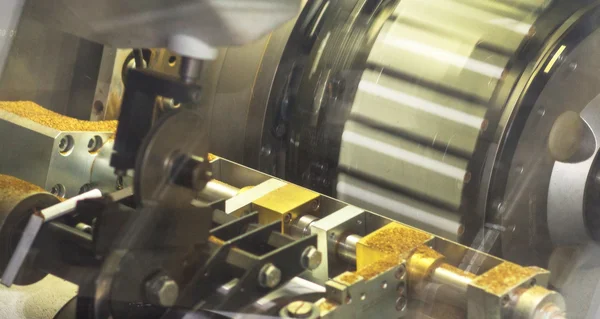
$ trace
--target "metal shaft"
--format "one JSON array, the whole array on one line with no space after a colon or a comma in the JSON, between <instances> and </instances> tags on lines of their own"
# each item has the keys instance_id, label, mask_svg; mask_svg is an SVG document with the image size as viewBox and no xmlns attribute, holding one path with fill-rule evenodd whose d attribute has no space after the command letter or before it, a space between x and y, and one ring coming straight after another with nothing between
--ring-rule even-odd
<instances>
[{"instance_id":1,"label":"metal shaft","mask_svg":"<svg viewBox=\"0 0 600 319\"><path fill-rule=\"evenodd\" d=\"M205 187L200 194L201 198L213 201L224 199L228 199L235 196L239 193L240 189L230 185L214 179L208 182Z\"/></svg>"},{"instance_id":2,"label":"metal shaft","mask_svg":"<svg viewBox=\"0 0 600 319\"><path fill-rule=\"evenodd\" d=\"M452 287L462 294L466 294L467 289L472 280L471 278L461 275L447 268L441 267L437 267L430 276L431 281L443 285L447 285Z\"/></svg>"},{"instance_id":3,"label":"metal shaft","mask_svg":"<svg viewBox=\"0 0 600 319\"><path fill-rule=\"evenodd\" d=\"M356 235L348 235L347 237L341 240L338 244L336 253L339 258L347 262L352 264L356 263L356 248L357 244L362 238L362 236Z\"/></svg>"}]
</instances>

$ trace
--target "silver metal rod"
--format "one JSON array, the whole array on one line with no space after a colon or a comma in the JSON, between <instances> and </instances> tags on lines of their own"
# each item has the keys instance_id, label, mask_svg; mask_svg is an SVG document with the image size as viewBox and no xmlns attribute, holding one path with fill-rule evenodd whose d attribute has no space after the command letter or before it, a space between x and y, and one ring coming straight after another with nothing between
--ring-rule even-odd
<instances>
[{"instance_id":1,"label":"silver metal rod","mask_svg":"<svg viewBox=\"0 0 600 319\"><path fill-rule=\"evenodd\" d=\"M447 285L457 289L461 294L466 294L467 289L472 280L471 278L462 275L445 268L441 267L437 267L431 275L430 277L432 282L444 285Z\"/></svg>"},{"instance_id":2,"label":"silver metal rod","mask_svg":"<svg viewBox=\"0 0 600 319\"><path fill-rule=\"evenodd\" d=\"M200 193L200 197L207 200L212 201L227 199L231 198L235 196L239 193L240 189L222 182L213 179L208 182L205 187Z\"/></svg>"},{"instance_id":3,"label":"silver metal rod","mask_svg":"<svg viewBox=\"0 0 600 319\"><path fill-rule=\"evenodd\" d=\"M352 264L356 263L356 249L357 243L363 238L358 235L349 235L345 238L340 240L337 250L337 254L339 258L347 262Z\"/></svg>"}]
</instances>

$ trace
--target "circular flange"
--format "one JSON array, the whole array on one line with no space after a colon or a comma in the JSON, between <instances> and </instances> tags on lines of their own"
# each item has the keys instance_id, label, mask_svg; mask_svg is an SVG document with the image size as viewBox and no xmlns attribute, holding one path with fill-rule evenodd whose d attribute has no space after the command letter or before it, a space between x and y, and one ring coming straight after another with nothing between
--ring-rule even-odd
<instances>
[{"instance_id":1,"label":"circular flange","mask_svg":"<svg viewBox=\"0 0 600 319\"><path fill-rule=\"evenodd\" d=\"M584 243L590 240L591 233L586 221L586 196L589 176L595 171L594 166L600 140L600 96L597 96L579 115L585 123L585 135L579 147L584 149L584 156L573 161L555 161L549 186L547 218L551 239L556 244L575 244ZM593 149L593 153L588 151Z\"/></svg>"},{"instance_id":2,"label":"circular flange","mask_svg":"<svg viewBox=\"0 0 600 319\"><path fill-rule=\"evenodd\" d=\"M160 119L147 136L138 154L134 179L134 195L137 203L143 207L145 203L154 202L163 198L172 191L177 191L179 197L186 193L190 200L194 198L197 191L169 183L173 156L177 154L187 154L207 159L209 146L208 137L208 125L204 117L199 113L184 109L174 111ZM186 199L178 197L178 201Z\"/></svg>"}]
</instances>

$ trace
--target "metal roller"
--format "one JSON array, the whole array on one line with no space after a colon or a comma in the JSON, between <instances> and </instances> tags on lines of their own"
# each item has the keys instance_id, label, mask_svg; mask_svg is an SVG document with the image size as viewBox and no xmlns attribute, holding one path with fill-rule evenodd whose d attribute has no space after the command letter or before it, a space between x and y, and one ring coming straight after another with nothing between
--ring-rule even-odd
<instances>
[{"instance_id":1,"label":"metal roller","mask_svg":"<svg viewBox=\"0 0 600 319\"><path fill-rule=\"evenodd\" d=\"M46 192L41 188L37 186L7 175L0 175L0 241L4 246L0 248L2 253L0 253L0 270L4 270L26 224L31 214L38 210L51 206L59 202L58 198ZM30 254L25 261L24 266L17 277L15 283L19 285L25 285L34 283L44 278L47 275L36 268L38 267L26 267L34 261L30 257L35 254Z\"/></svg>"},{"instance_id":2,"label":"metal roller","mask_svg":"<svg viewBox=\"0 0 600 319\"><path fill-rule=\"evenodd\" d=\"M508 74L511 59L533 34L533 25L549 1L453 1L447 0L421 1L400 1L381 29L368 56L366 70L362 73L341 140L339 166L344 173L353 177L338 176L337 196L352 203L359 202L374 210L381 209L382 203L368 198L368 192L348 192L349 186L365 190L364 183L404 194L393 196L403 203L422 202L420 209L428 212L423 214L407 213L407 209L394 213L398 219L429 230L453 239L459 239L464 229L464 198L467 187L473 178L470 166L480 139L490 125L488 115L492 101Z\"/></svg>"},{"instance_id":3,"label":"metal roller","mask_svg":"<svg viewBox=\"0 0 600 319\"><path fill-rule=\"evenodd\" d=\"M262 126L262 136L246 133L229 139L247 143L248 147L221 153L224 158L243 158L244 164L401 221L488 252L498 238L502 238L502 254L520 262L542 265L551 245L549 229L560 229L561 223L548 227L547 197L554 158L547 157L546 150L568 156L572 145L561 140L563 134L557 133L546 148L547 129L535 130L538 121L549 128L557 115L567 110L578 112L598 94L594 84L599 82L592 64L595 40L585 39L598 28L594 15L600 11L598 0L551 1L545 0L416 0L386 1L342 0L337 2L308 1L293 27L283 53L265 54L252 83L261 94L251 96L254 102L264 101L264 108L250 108L255 117L251 119L242 114L247 127ZM590 59L580 60L581 66L567 58L580 48ZM212 126L226 127L241 120L237 118L225 121L213 121ZM253 52L246 61L251 64L263 53ZM594 214L588 214L589 224L598 222ZM465 257L465 264L476 263L469 257ZM212 144L222 144L220 135ZM232 75L226 72L220 77L226 79ZM212 80L224 84L236 82Z\"/></svg>"}]
</instances>

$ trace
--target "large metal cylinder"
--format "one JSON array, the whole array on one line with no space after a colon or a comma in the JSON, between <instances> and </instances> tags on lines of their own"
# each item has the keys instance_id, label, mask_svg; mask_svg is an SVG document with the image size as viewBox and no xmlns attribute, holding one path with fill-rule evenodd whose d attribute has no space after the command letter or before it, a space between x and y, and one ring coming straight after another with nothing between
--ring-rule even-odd
<instances>
[{"instance_id":1,"label":"large metal cylinder","mask_svg":"<svg viewBox=\"0 0 600 319\"><path fill-rule=\"evenodd\" d=\"M251 46L227 49L208 69L205 103L212 106L212 144L216 153L302 185L450 239L489 250L492 245L482 246L484 230L489 229L508 243L533 238L529 245L503 247L503 252L513 260L542 264L549 252L545 206L553 162L546 141L548 123L553 123L558 115L542 106L560 102L559 96L549 97L546 91L561 92L558 82L570 89L572 103L563 100L561 110L579 110L598 94L600 79L583 71L596 65L576 52L593 52L598 34L593 17L598 11L598 1L588 0L566 1L419 0L387 1L344 0L333 3L309 0L296 21ZM534 140L540 145L533 152L526 152ZM527 249L538 250L540 254L527 254ZM572 85L586 86L582 93ZM535 198L535 208L529 204Z\"/></svg>"},{"instance_id":2,"label":"large metal cylinder","mask_svg":"<svg viewBox=\"0 0 600 319\"><path fill-rule=\"evenodd\" d=\"M3 245L0 248L0 273L4 270L14 250L26 224L30 216L36 211L50 206L59 202L58 198L46 192L39 187L11 176L4 175L0 175L0 243ZM25 285L34 283L44 278L46 274L33 267L35 251L26 258L22 268L17 277L15 283L19 285Z\"/></svg>"}]
</instances>

